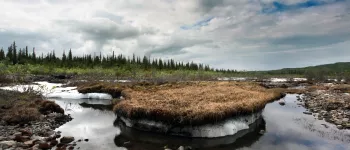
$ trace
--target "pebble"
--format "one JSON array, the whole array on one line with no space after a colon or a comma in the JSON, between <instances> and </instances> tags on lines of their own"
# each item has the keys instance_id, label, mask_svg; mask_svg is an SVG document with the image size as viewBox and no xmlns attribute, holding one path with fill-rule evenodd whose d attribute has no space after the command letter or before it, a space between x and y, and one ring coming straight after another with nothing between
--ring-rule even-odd
<instances>
[{"instance_id":1,"label":"pebble","mask_svg":"<svg viewBox=\"0 0 350 150\"><path fill-rule=\"evenodd\" d=\"M182 146L181 146L176 150L184 150L186 149Z\"/></svg>"},{"instance_id":2,"label":"pebble","mask_svg":"<svg viewBox=\"0 0 350 150\"><path fill-rule=\"evenodd\" d=\"M58 134L54 131L56 127L58 127L67 122L73 119L66 115L59 114L54 113L45 116L43 115L41 116L44 121L33 121L25 125L21 126L17 125L13 126L12 125L8 125L0 119L0 150L5 149L12 148L16 150L25 149L31 149L35 150L44 149L49 149L53 146L58 144L57 140L54 140L61 134Z\"/></svg>"},{"instance_id":3,"label":"pebble","mask_svg":"<svg viewBox=\"0 0 350 150\"><path fill-rule=\"evenodd\" d=\"M65 136L61 138L60 141L61 143L65 143L66 144L70 143L74 141L74 137L70 136Z\"/></svg>"},{"instance_id":4,"label":"pebble","mask_svg":"<svg viewBox=\"0 0 350 150\"><path fill-rule=\"evenodd\" d=\"M1 141L0 144L0 146L4 148L4 147L7 148L11 147L16 144L16 141Z\"/></svg>"},{"instance_id":5,"label":"pebble","mask_svg":"<svg viewBox=\"0 0 350 150\"><path fill-rule=\"evenodd\" d=\"M308 115L312 115L312 113L310 112L303 112L303 113Z\"/></svg>"}]
</instances>

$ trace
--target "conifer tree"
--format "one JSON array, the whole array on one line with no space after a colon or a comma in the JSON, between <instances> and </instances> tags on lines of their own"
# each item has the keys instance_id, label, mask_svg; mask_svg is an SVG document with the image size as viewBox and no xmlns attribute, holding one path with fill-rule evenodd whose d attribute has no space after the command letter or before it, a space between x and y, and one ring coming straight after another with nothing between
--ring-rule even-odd
<instances>
[{"instance_id":1,"label":"conifer tree","mask_svg":"<svg viewBox=\"0 0 350 150\"><path fill-rule=\"evenodd\" d=\"M28 46L26 46L25 51L25 55L26 57L24 58L29 58L28 54L29 56L28 51Z\"/></svg>"},{"instance_id":2,"label":"conifer tree","mask_svg":"<svg viewBox=\"0 0 350 150\"><path fill-rule=\"evenodd\" d=\"M12 61L13 55L12 44L9 48L8 46L8 51L6 55L7 58L11 61Z\"/></svg>"},{"instance_id":3,"label":"conifer tree","mask_svg":"<svg viewBox=\"0 0 350 150\"><path fill-rule=\"evenodd\" d=\"M13 53L12 60L13 64L17 64L17 52L16 47L17 47L15 42L14 41L12 47Z\"/></svg>"},{"instance_id":4,"label":"conifer tree","mask_svg":"<svg viewBox=\"0 0 350 150\"><path fill-rule=\"evenodd\" d=\"M35 47L33 47L32 54L32 60L35 64L36 60Z\"/></svg>"},{"instance_id":5,"label":"conifer tree","mask_svg":"<svg viewBox=\"0 0 350 150\"><path fill-rule=\"evenodd\" d=\"M4 60L5 58L5 53L3 49L4 48L1 48L0 53L0 61Z\"/></svg>"},{"instance_id":6,"label":"conifer tree","mask_svg":"<svg viewBox=\"0 0 350 150\"><path fill-rule=\"evenodd\" d=\"M68 62L71 63L73 59L72 52L70 48L68 55Z\"/></svg>"}]
</instances>

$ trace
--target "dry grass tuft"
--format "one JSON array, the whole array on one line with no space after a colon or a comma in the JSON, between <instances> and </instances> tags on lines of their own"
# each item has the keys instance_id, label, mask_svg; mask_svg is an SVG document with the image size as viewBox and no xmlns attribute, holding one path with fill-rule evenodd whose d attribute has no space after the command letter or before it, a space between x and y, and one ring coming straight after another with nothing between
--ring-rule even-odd
<instances>
[{"instance_id":1,"label":"dry grass tuft","mask_svg":"<svg viewBox=\"0 0 350 150\"><path fill-rule=\"evenodd\" d=\"M58 105L51 101L44 100L38 95L31 93L20 93L20 92L0 90L0 119L3 120L8 124L26 124L32 121L38 120L42 114L46 114L54 112L59 113L64 113L64 110Z\"/></svg>"},{"instance_id":2,"label":"dry grass tuft","mask_svg":"<svg viewBox=\"0 0 350 150\"><path fill-rule=\"evenodd\" d=\"M39 109L40 113L45 114L55 113L59 113L64 114L64 111L59 105L52 101L44 100L40 102Z\"/></svg>"},{"instance_id":3,"label":"dry grass tuft","mask_svg":"<svg viewBox=\"0 0 350 150\"><path fill-rule=\"evenodd\" d=\"M250 113L260 111L269 102L282 97L283 95L279 91L266 89L255 83L245 82L181 82L169 84L144 86L133 86L124 90L129 96L126 100L122 101L115 105L114 109L118 114L128 118L137 119L147 118L153 120L160 121L174 125L189 125L187 124L197 125L215 122L237 115Z\"/></svg>"},{"instance_id":4,"label":"dry grass tuft","mask_svg":"<svg viewBox=\"0 0 350 150\"><path fill-rule=\"evenodd\" d=\"M78 86L77 90L81 93L106 93L111 94L113 98L116 98L121 96L122 88L119 86L115 84L103 83L89 83L91 84L86 84Z\"/></svg>"},{"instance_id":5,"label":"dry grass tuft","mask_svg":"<svg viewBox=\"0 0 350 150\"><path fill-rule=\"evenodd\" d=\"M2 119L6 122L10 124L23 124L27 123L31 121L37 120L39 119L41 114L39 112L37 108L34 108L21 107L17 108L13 108L5 113L3 118Z\"/></svg>"}]
</instances>

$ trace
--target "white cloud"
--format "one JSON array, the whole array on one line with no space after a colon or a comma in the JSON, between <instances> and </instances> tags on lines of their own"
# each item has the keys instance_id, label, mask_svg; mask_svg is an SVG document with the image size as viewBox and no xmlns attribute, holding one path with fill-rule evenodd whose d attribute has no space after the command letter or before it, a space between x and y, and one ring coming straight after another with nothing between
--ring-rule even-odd
<instances>
[{"instance_id":1,"label":"white cloud","mask_svg":"<svg viewBox=\"0 0 350 150\"><path fill-rule=\"evenodd\" d=\"M271 4L273 0L255 0L251 1L241 0L234 1L228 0L219 0L215 1L207 0L118 0L68 0L59 1L47 0L34 0L29 2L22 0L2 0L0 4L0 19L0 46L5 47L15 40L21 46L35 46L39 53L55 49L58 55L64 50L71 48L75 54L99 53L109 54L113 51L130 56L134 53L138 55L149 55L153 57L172 58L182 61L192 61L206 63L214 67L238 69L273 69L285 67L296 67L341 61L345 61L344 55L349 53L347 49L350 39L350 5L348 1L338 2L320 6L276 12L267 14L262 12L263 8ZM291 6L308 0L286 1L275 0ZM189 25L197 27L186 30L180 28ZM317 56L305 58L305 54Z\"/></svg>"}]
</instances>

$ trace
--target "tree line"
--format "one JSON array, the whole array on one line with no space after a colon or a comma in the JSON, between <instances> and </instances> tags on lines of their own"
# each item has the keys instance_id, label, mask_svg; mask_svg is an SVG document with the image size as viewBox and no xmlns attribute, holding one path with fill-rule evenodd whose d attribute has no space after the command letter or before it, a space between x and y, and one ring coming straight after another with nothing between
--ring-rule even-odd
<instances>
[{"instance_id":1,"label":"tree line","mask_svg":"<svg viewBox=\"0 0 350 150\"><path fill-rule=\"evenodd\" d=\"M146 56L142 57L137 56L133 55L132 58L127 57L121 54L115 54L113 51L112 55L103 56L102 53L93 56L89 54L81 56L74 56L71 49L66 53L64 51L61 57L56 56L55 51L51 51L46 54L37 55L34 46L32 50L28 50L28 45L24 48L17 48L15 41L7 49L7 53L2 47L0 50L0 62L4 62L10 65L14 65L19 64L23 65L28 64L37 64L46 65L54 67L58 67L71 68L75 67L82 68L89 68L98 67L109 68L118 67L122 68L129 67L136 67L147 70L151 69L166 70L193 70L214 71L218 72L231 73L236 72L235 70L223 69L216 69L212 68L208 65L203 64L199 63L189 62L186 63L182 62L177 62L172 59L165 60L161 59L152 59Z\"/></svg>"}]
</instances>

